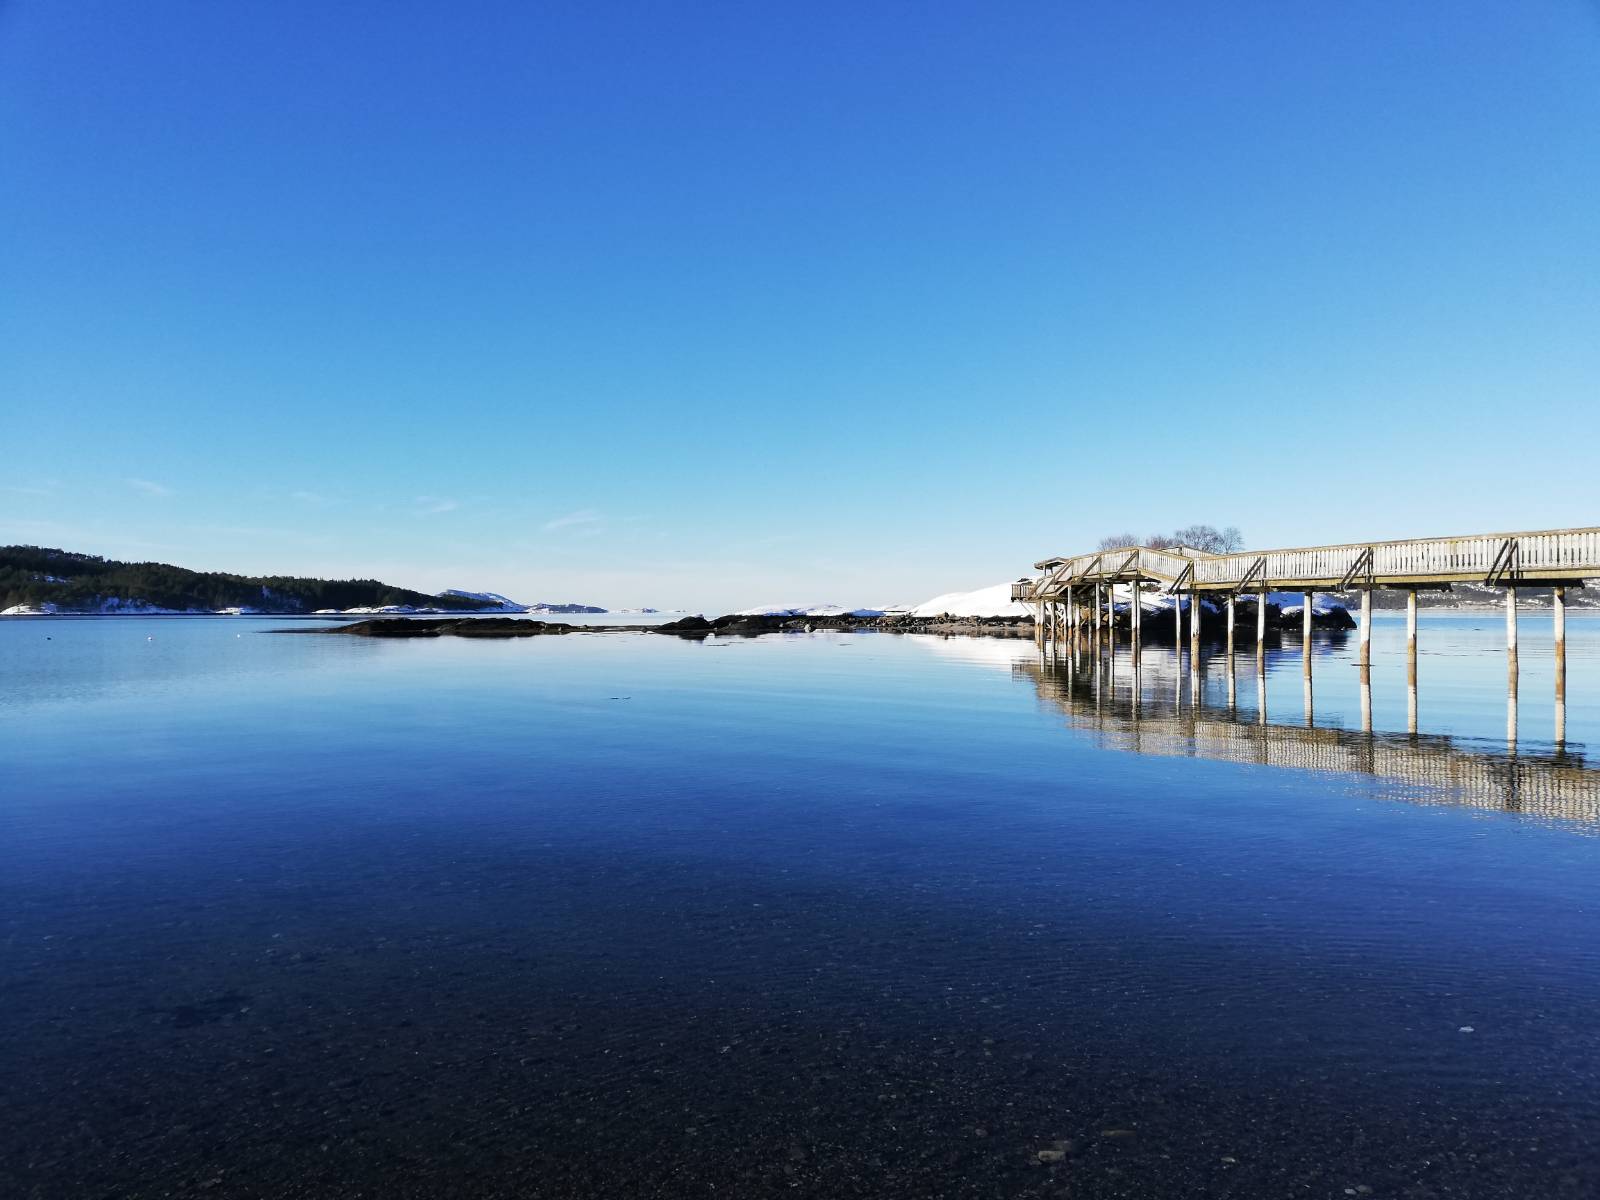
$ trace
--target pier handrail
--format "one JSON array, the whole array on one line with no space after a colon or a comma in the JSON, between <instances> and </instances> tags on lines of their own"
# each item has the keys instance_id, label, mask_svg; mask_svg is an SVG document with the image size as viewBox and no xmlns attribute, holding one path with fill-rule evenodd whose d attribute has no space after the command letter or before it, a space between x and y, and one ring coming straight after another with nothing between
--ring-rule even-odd
<instances>
[{"instance_id":1,"label":"pier handrail","mask_svg":"<svg viewBox=\"0 0 1600 1200\"><path fill-rule=\"evenodd\" d=\"M1057 587L1071 584L1084 573L1081 565L1125 550L1138 555L1131 567L1116 577L1152 579L1170 583L1192 565L1192 582L1202 590L1237 589L1256 573L1288 589L1344 590L1352 584L1352 563L1359 564L1360 587L1386 583L1480 582L1514 586L1522 579L1571 580L1600 575L1600 526L1551 530L1337 544L1217 555L1185 548L1157 549L1128 547L1040 561L1035 568L1047 572L1035 583L1034 597L1047 596ZM1508 564L1507 545L1514 547L1514 559Z\"/></svg>"}]
</instances>

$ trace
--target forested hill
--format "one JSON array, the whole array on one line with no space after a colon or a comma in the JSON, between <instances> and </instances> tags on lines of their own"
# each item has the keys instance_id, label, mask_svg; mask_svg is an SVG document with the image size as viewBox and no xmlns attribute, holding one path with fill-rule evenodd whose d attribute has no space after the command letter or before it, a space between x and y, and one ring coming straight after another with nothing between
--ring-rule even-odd
<instances>
[{"instance_id":1,"label":"forested hill","mask_svg":"<svg viewBox=\"0 0 1600 1200\"><path fill-rule=\"evenodd\" d=\"M307 613L320 609L340 609L368 606L407 605L457 611L474 611L494 608L492 603L463 597L430 595L372 580L327 580L293 577L253 577L191 570L156 562L129 563L49 548L16 545L0 547L0 610L18 605L53 605L60 611L97 612L147 608L183 611L211 611L235 607L274 613Z\"/></svg>"}]
</instances>

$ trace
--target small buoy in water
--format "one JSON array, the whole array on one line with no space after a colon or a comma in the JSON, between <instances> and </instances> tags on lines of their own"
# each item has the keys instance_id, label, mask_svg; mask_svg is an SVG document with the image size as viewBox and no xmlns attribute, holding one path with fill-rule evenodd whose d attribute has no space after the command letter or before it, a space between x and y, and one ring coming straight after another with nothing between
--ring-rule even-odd
<instances>
[{"instance_id":1,"label":"small buoy in water","mask_svg":"<svg viewBox=\"0 0 1600 1200\"><path fill-rule=\"evenodd\" d=\"M149 636L147 636L147 641L153 641L153 635Z\"/></svg>"}]
</instances>

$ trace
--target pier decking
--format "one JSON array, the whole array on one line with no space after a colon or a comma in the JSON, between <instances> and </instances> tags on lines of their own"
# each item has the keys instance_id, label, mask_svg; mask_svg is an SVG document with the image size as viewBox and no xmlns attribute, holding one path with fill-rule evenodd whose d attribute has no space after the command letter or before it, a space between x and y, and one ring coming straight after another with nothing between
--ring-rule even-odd
<instances>
[{"instance_id":1,"label":"pier decking","mask_svg":"<svg viewBox=\"0 0 1600 1200\"><path fill-rule=\"evenodd\" d=\"M1557 743L1565 742L1566 684L1565 625L1566 589L1600 575L1600 526L1557 530L1490 534L1214 554L1186 547L1152 548L1131 546L1040 560L1033 565L1040 575L1013 583L1010 597L1034 609L1040 643L1111 638L1115 625L1117 588L1126 595L1134 662L1138 665L1146 595L1170 596L1179 655L1182 651L1187 596L1190 665L1200 663L1203 602L1223 610L1229 661L1235 652L1238 601L1254 606L1257 658L1265 656L1267 597L1270 592L1296 591L1304 593L1301 619L1307 709L1311 705L1313 604L1315 592L1360 592L1359 661L1363 691L1363 729L1371 731L1370 685L1372 592L1379 588L1406 590L1410 733L1417 733L1417 592L1471 582L1505 590L1508 680L1508 741L1517 740L1517 590L1548 587L1553 596ZM1192 672L1198 702L1198 671Z\"/></svg>"}]
</instances>

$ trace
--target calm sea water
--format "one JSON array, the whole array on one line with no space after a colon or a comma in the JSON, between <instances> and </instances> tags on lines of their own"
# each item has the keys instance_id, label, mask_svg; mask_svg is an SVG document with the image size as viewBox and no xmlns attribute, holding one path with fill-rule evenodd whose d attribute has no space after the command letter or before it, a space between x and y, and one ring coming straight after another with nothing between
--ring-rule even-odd
<instances>
[{"instance_id":1,"label":"calm sea water","mask_svg":"<svg viewBox=\"0 0 1600 1200\"><path fill-rule=\"evenodd\" d=\"M387 641L274 634L271 620L9 620L0 624L0 1195L23 1197L840 1196L979 1197L1600 1196L1600 780L1585 752L1600 743L1600 621L1572 619L1567 743L1553 746L1548 619L1524 620L1517 748L1508 754L1502 621L1425 617L1418 737L1407 737L1402 624L1379 620L1371 735L1362 735L1350 640L1319 639L1312 727L1306 728L1298 647L1271 654L1263 715L1251 657L1240 659L1230 708L1225 664L1209 658L1198 713L1168 650L1146 652L1135 693L1127 662L1041 656L1031 642L835 633L696 642L611 632L513 642Z\"/></svg>"}]
</instances>

